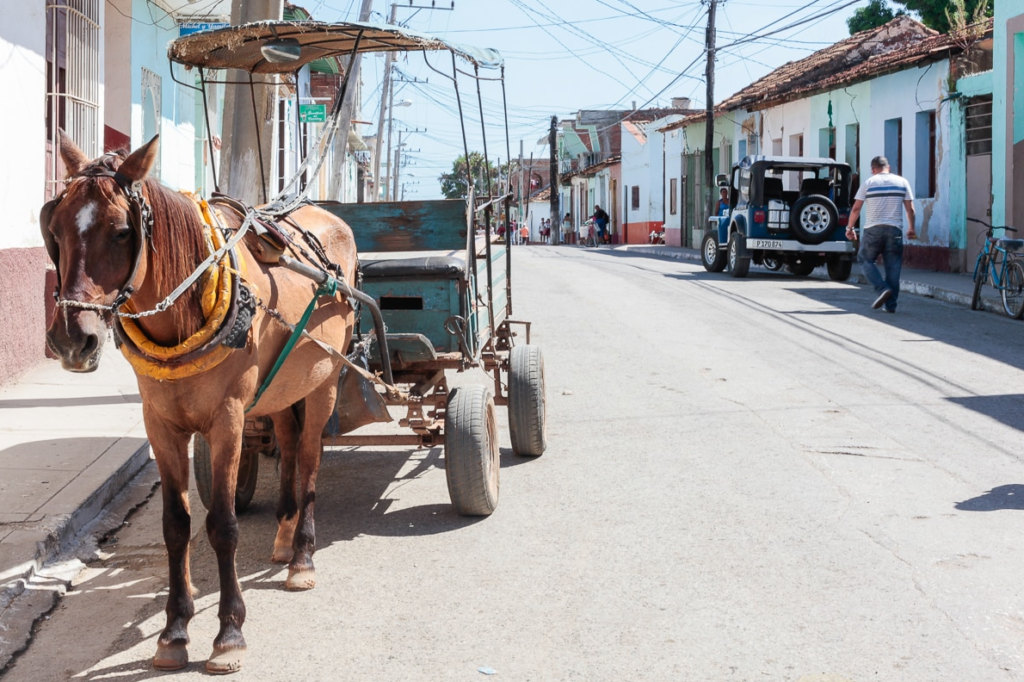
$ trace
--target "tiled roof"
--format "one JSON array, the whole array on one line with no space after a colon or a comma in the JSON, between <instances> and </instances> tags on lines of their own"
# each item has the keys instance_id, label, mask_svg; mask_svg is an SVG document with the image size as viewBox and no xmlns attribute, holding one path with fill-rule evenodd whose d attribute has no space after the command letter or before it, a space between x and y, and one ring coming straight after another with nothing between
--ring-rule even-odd
<instances>
[{"instance_id":1,"label":"tiled roof","mask_svg":"<svg viewBox=\"0 0 1024 682\"><path fill-rule=\"evenodd\" d=\"M604 169L617 164L621 162L621 155L615 155L605 160L582 169L563 174L560 176L563 183L567 180L573 177L584 177L591 176Z\"/></svg>"},{"instance_id":2,"label":"tiled roof","mask_svg":"<svg viewBox=\"0 0 1024 682\"><path fill-rule=\"evenodd\" d=\"M788 101L816 92L834 89L886 73L911 67L923 62L940 57L951 51L963 51L955 37L948 34L940 34L903 15L880 27L857 33L803 59L787 63L729 97L715 107L715 116L739 109L753 110ZM704 119L704 114L688 117L663 127L661 131L673 130ZM992 20L988 20L988 31Z\"/></svg>"}]
</instances>

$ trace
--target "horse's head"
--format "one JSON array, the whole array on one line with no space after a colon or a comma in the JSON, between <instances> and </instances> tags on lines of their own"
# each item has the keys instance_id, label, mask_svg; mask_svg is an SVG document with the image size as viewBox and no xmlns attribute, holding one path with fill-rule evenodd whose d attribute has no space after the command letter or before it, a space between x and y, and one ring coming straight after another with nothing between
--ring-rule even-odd
<instances>
[{"instance_id":1,"label":"horse's head","mask_svg":"<svg viewBox=\"0 0 1024 682\"><path fill-rule=\"evenodd\" d=\"M67 170L66 191L41 209L40 226L47 250L57 269L58 290L55 314L47 333L48 346L61 360L64 370L88 372L97 369L105 336L110 306L129 288L145 278L146 254L142 217L126 196L129 186L138 189L155 162L158 146L157 137L126 157L112 153L91 162L63 132L60 137L59 150Z\"/></svg>"}]
</instances>

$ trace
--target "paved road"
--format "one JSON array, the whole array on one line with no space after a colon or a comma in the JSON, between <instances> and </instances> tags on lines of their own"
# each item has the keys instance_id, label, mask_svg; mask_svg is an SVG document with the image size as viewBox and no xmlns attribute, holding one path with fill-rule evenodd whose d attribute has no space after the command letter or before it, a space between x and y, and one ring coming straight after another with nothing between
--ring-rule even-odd
<instances>
[{"instance_id":1,"label":"paved road","mask_svg":"<svg viewBox=\"0 0 1024 682\"><path fill-rule=\"evenodd\" d=\"M868 292L856 287L755 272L743 281L706 273L695 264L596 250L537 247L516 255L516 318L531 319L547 363L550 451L528 462L504 450L499 511L483 521L460 518L449 509L439 451L338 451L327 456L318 484L318 588L302 595L282 591L283 571L266 563L272 547L275 473L265 466L255 506L242 520L239 563L249 615L245 630L250 649L240 680L477 680L482 666L505 680L607 680L990 681L1024 679L1024 602L1019 579L1022 564L1024 325L993 315L908 296L896 316L870 312ZM163 619L164 563L157 500L138 510L39 632L4 682L64 679L150 680L149 662ZM211 550L197 522L193 573L201 594L192 627L191 668L159 679L198 679L216 629L216 582Z\"/></svg>"}]
</instances>

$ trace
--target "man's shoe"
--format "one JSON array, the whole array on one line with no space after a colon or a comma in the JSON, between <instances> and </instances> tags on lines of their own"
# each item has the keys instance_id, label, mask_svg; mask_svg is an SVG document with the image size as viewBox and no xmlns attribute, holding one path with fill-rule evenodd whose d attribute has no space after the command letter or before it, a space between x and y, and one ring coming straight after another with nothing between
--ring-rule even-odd
<instances>
[{"instance_id":1,"label":"man's shoe","mask_svg":"<svg viewBox=\"0 0 1024 682\"><path fill-rule=\"evenodd\" d=\"M884 312L888 313L893 314L897 311L896 310L895 308L883 308Z\"/></svg>"},{"instance_id":2,"label":"man's shoe","mask_svg":"<svg viewBox=\"0 0 1024 682\"><path fill-rule=\"evenodd\" d=\"M871 306L872 309L877 309L883 306L884 303L890 298L892 294L892 290L886 289L880 293Z\"/></svg>"}]
</instances>

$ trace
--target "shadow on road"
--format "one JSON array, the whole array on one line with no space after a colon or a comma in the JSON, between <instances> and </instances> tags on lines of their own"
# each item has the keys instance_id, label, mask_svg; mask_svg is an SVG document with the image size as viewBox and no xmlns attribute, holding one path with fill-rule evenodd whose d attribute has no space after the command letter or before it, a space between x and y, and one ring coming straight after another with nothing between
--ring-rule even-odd
<instances>
[{"instance_id":1,"label":"shadow on road","mask_svg":"<svg viewBox=\"0 0 1024 682\"><path fill-rule=\"evenodd\" d=\"M1024 411L1024 394L1008 394L1004 395L955 397L945 398L947 400L989 417L1018 430L1024 431L1024 423L1021 419L1021 415Z\"/></svg>"},{"instance_id":2,"label":"shadow on road","mask_svg":"<svg viewBox=\"0 0 1024 682\"><path fill-rule=\"evenodd\" d=\"M981 512L1003 510L1024 510L1024 485L1018 484L1009 484L996 487L979 496L957 503L954 507L959 510Z\"/></svg>"}]
</instances>

